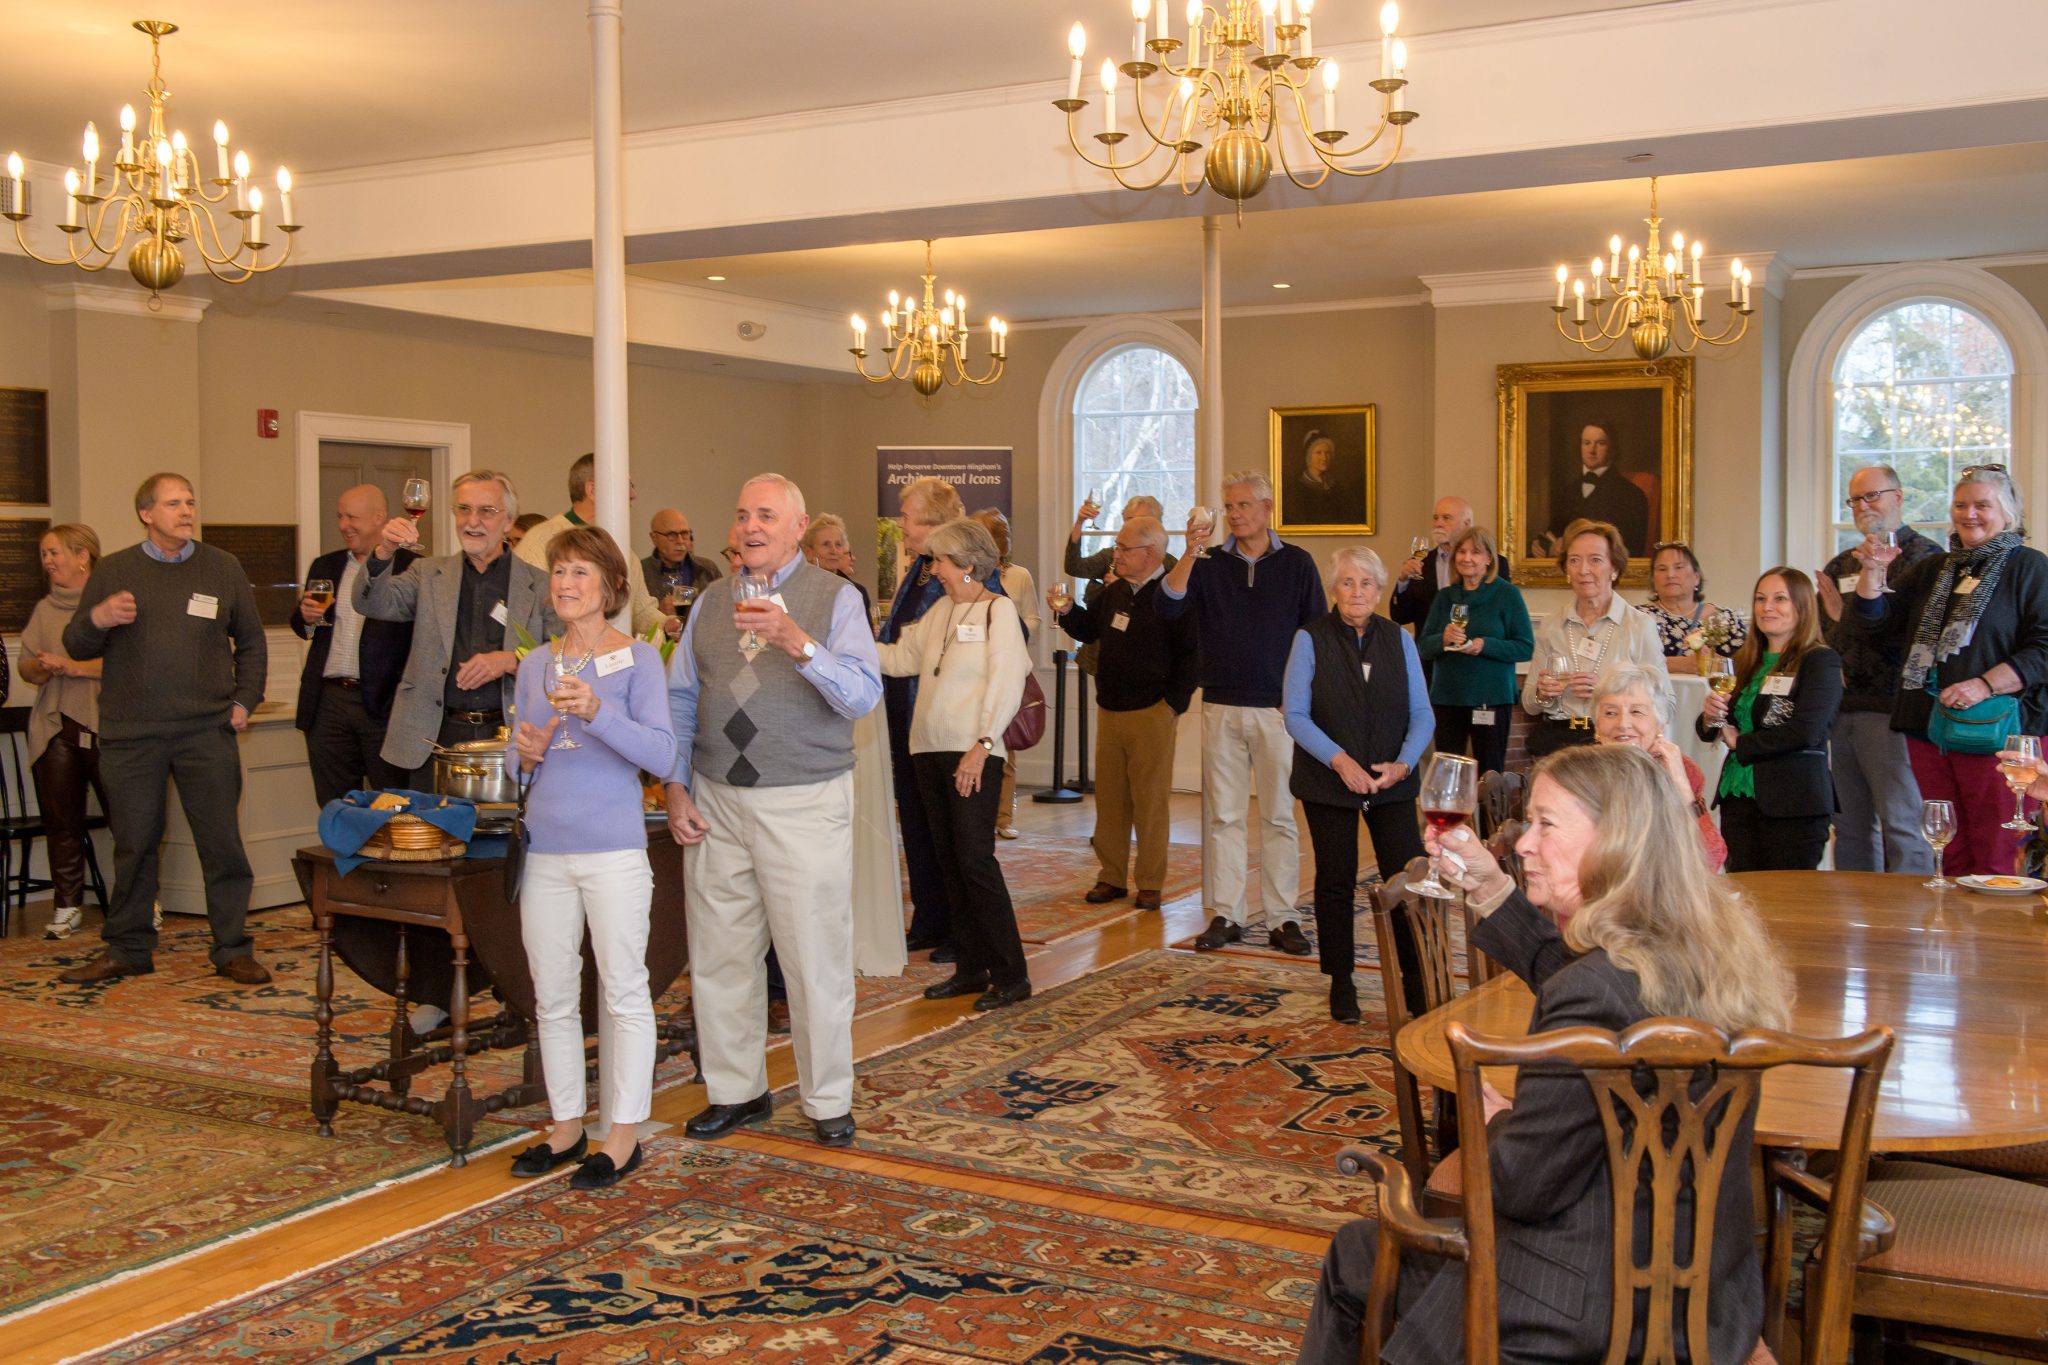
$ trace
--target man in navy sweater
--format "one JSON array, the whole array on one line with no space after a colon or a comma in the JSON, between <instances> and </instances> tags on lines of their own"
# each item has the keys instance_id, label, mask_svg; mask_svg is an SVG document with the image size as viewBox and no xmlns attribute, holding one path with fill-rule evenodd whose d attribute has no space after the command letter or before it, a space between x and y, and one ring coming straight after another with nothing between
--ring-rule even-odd
<instances>
[{"instance_id":1,"label":"man in navy sweater","mask_svg":"<svg viewBox=\"0 0 2048 1365\"><path fill-rule=\"evenodd\" d=\"M1227 476L1223 488L1223 510L1232 538L1212 553L1190 552L1163 581L1160 616L1169 622L1192 610L1198 623L1198 679L1203 691L1204 787L1203 883L1210 924L1194 942L1199 949L1216 949L1243 936L1247 874L1249 800L1256 794L1260 813L1263 901L1274 944L1298 955L1310 951L1293 906L1299 883L1299 847L1290 789L1293 743L1286 732L1282 704L1285 665L1295 633L1329 611L1317 563L1304 549L1284 543L1270 528L1274 493L1265 475L1248 471ZM1189 546L1205 545L1215 529L1189 516Z\"/></svg>"}]
</instances>

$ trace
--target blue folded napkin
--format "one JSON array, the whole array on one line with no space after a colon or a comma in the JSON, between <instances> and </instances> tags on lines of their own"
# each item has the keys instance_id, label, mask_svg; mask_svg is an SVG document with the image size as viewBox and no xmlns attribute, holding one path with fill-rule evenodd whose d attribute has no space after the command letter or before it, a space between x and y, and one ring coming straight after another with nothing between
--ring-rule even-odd
<instances>
[{"instance_id":1,"label":"blue folded napkin","mask_svg":"<svg viewBox=\"0 0 2048 1365\"><path fill-rule=\"evenodd\" d=\"M323 845L336 854L336 866L344 876L372 858L358 852L394 815L409 814L437 827L455 840L471 843L477 819L476 805L468 799L399 789L394 794L408 798L411 804L406 810L374 810L369 804L385 793L359 789L327 804L319 817L318 832Z\"/></svg>"}]
</instances>

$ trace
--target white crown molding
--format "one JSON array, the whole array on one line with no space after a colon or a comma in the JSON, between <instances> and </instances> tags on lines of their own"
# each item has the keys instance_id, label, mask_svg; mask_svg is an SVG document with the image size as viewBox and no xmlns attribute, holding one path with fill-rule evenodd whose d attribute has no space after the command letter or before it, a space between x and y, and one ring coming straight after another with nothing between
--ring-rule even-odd
<instances>
[{"instance_id":1,"label":"white crown molding","mask_svg":"<svg viewBox=\"0 0 2048 1365\"><path fill-rule=\"evenodd\" d=\"M1518 269L1421 276L1430 304L1439 308L1479 306L1536 301L1555 302L1556 276L1555 269ZM1732 253L1702 258L1707 281L1724 278L1730 261L1741 258L1768 295L1779 298L1794 273L1788 263L1771 251L1739 255ZM1710 282L1709 293L1715 292Z\"/></svg>"},{"instance_id":2,"label":"white crown molding","mask_svg":"<svg viewBox=\"0 0 2048 1365\"><path fill-rule=\"evenodd\" d=\"M1792 279L1814 279L1858 277L1903 265L1920 264L1917 259L1832 266L1803 268L1792 271ZM1954 264L1965 265L1981 269L2048 264L2048 251L2034 251L1970 257L1940 258Z\"/></svg>"},{"instance_id":3,"label":"white crown molding","mask_svg":"<svg viewBox=\"0 0 2048 1365\"><path fill-rule=\"evenodd\" d=\"M143 317L166 321L198 323L212 300L193 296L158 296L154 299L139 289L93 283L73 283L42 285L46 306L53 311L77 311Z\"/></svg>"},{"instance_id":4,"label":"white crown molding","mask_svg":"<svg viewBox=\"0 0 2048 1365\"><path fill-rule=\"evenodd\" d=\"M1356 298L1315 302L1226 306L1223 310L1224 319L1392 309L1426 306L1429 302L1428 294L1417 293L1404 295ZM1136 314L1103 313L1090 315L1075 315L1014 322L1010 325L1013 332L1060 329L1091 326L1105 319ZM1174 322L1200 321L1200 308L1150 311L1142 315Z\"/></svg>"}]
</instances>

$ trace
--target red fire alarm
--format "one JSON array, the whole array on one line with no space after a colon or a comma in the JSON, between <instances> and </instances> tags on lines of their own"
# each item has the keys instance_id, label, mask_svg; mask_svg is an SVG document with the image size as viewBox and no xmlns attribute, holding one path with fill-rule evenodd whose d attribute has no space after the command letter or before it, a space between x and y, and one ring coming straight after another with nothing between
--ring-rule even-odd
<instances>
[{"instance_id":1,"label":"red fire alarm","mask_svg":"<svg viewBox=\"0 0 2048 1365\"><path fill-rule=\"evenodd\" d=\"M257 412L257 435L263 439L276 439L280 433L278 410L262 409Z\"/></svg>"}]
</instances>

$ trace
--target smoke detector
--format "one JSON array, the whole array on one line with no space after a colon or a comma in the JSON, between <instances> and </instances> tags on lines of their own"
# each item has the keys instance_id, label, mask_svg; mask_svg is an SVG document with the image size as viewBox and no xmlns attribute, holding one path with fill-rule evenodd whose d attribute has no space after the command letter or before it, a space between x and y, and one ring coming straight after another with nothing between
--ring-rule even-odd
<instances>
[{"instance_id":1,"label":"smoke detector","mask_svg":"<svg viewBox=\"0 0 2048 1365\"><path fill-rule=\"evenodd\" d=\"M747 341L753 341L758 340L765 335L767 328L766 324L750 321L741 321L736 328L740 339Z\"/></svg>"}]
</instances>

